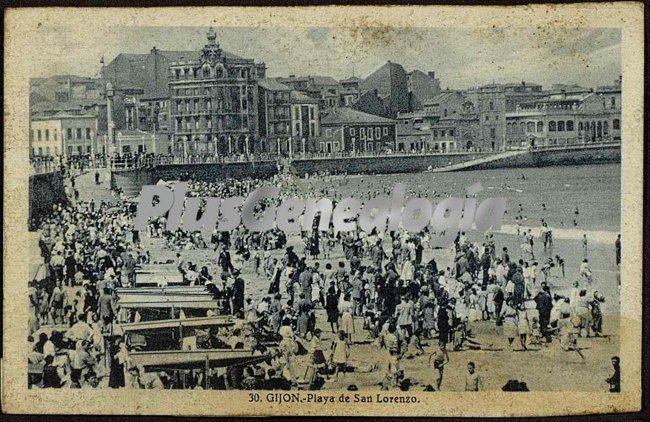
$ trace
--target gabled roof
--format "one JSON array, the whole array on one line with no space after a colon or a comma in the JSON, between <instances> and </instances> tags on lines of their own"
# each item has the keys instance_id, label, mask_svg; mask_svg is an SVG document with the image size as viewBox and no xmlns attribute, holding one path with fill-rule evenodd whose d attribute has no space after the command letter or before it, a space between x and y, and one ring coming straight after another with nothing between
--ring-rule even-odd
<instances>
[{"instance_id":1,"label":"gabled roof","mask_svg":"<svg viewBox=\"0 0 650 422\"><path fill-rule=\"evenodd\" d=\"M121 53L113 60L122 59L126 60L130 62L145 62L149 54L145 54L125 53ZM112 63L111 61L109 64Z\"/></svg>"},{"instance_id":2,"label":"gabled roof","mask_svg":"<svg viewBox=\"0 0 650 422\"><path fill-rule=\"evenodd\" d=\"M316 104L319 103L319 100L309 96L299 91L294 90L292 91L291 92L291 102L294 103L298 103L302 104L307 103L312 103Z\"/></svg>"},{"instance_id":3,"label":"gabled roof","mask_svg":"<svg viewBox=\"0 0 650 422\"><path fill-rule=\"evenodd\" d=\"M314 85L340 85L338 81L333 78L329 76L306 76L280 77L276 78L279 82L283 83L300 82L308 82Z\"/></svg>"},{"instance_id":4,"label":"gabled roof","mask_svg":"<svg viewBox=\"0 0 650 422\"><path fill-rule=\"evenodd\" d=\"M277 80L273 78L266 78L258 80L258 85L263 88L272 91L290 91L291 88L283 84Z\"/></svg>"},{"instance_id":5,"label":"gabled roof","mask_svg":"<svg viewBox=\"0 0 650 422\"><path fill-rule=\"evenodd\" d=\"M359 83L363 81L363 79L354 76L349 78L340 80L339 82L342 83Z\"/></svg>"},{"instance_id":6,"label":"gabled roof","mask_svg":"<svg viewBox=\"0 0 650 422\"><path fill-rule=\"evenodd\" d=\"M342 107L331 112L321 119L321 123L325 125L330 124L358 124L371 123L396 124L395 120L390 119L362 112L346 107Z\"/></svg>"},{"instance_id":7,"label":"gabled roof","mask_svg":"<svg viewBox=\"0 0 650 422\"><path fill-rule=\"evenodd\" d=\"M339 82L337 81L333 78L329 76L312 76L311 78L314 85L339 85Z\"/></svg>"},{"instance_id":8,"label":"gabled roof","mask_svg":"<svg viewBox=\"0 0 650 422\"><path fill-rule=\"evenodd\" d=\"M444 91L439 94L423 102L424 105L434 104L441 103L454 96L462 95L460 92L456 91Z\"/></svg>"}]
</instances>

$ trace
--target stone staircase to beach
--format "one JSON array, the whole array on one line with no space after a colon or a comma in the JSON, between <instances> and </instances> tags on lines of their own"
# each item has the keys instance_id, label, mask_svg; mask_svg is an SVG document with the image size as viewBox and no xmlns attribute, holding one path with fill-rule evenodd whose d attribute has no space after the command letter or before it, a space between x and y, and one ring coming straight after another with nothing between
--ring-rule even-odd
<instances>
[{"instance_id":1,"label":"stone staircase to beach","mask_svg":"<svg viewBox=\"0 0 650 422\"><path fill-rule=\"evenodd\" d=\"M529 153L529 150L518 150L514 151L507 151L483 157L451 165L432 169L431 172L449 172L467 170L471 170L477 168L481 168L488 164L492 165L497 164L498 161L506 160Z\"/></svg>"}]
</instances>

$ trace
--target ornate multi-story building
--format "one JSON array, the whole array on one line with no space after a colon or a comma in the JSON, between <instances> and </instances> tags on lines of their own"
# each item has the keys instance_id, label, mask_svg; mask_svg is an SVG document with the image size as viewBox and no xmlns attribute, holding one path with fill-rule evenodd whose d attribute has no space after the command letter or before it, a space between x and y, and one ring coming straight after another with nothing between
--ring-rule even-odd
<instances>
[{"instance_id":1,"label":"ornate multi-story building","mask_svg":"<svg viewBox=\"0 0 650 422\"><path fill-rule=\"evenodd\" d=\"M398 150L413 151L423 151L444 152L462 150L476 150L481 148L481 144L477 142L480 131L479 120L473 104L463 92L446 90L426 101L422 104L423 110L411 113L399 113L398 118Z\"/></svg>"},{"instance_id":2,"label":"ornate multi-story building","mask_svg":"<svg viewBox=\"0 0 650 422\"><path fill-rule=\"evenodd\" d=\"M320 131L319 118L319 100L309 96L286 85L281 83L276 79L266 79L258 81L259 93L259 119L260 125L259 132L261 139L262 151L287 155L300 152L312 152L317 150L314 139L318 136Z\"/></svg>"},{"instance_id":3,"label":"ornate multi-story building","mask_svg":"<svg viewBox=\"0 0 650 422\"><path fill-rule=\"evenodd\" d=\"M532 101L524 102L518 105L516 109L506 114L506 147L537 146L549 146L579 143L621 141L621 91L619 86L600 88L594 92L589 91L569 93L563 92L554 94Z\"/></svg>"},{"instance_id":4,"label":"ornate multi-story building","mask_svg":"<svg viewBox=\"0 0 650 422\"><path fill-rule=\"evenodd\" d=\"M521 82L522 83L490 84L467 91L466 96L473 104L480 123L480 129L474 146L485 150L497 150L503 147L506 139L506 113L514 111L519 103L532 101L545 95L540 84Z\"/></svg>"},{"instance_id":5,"label":"ornate multi-story building","mask_svg":"<svg viewBox=\"0 0 650 422\"><path fill-rule=\"evenodd\" d=\"M170 115L173 134L172 143L172 150L175 155L193 155L204 154L217 155L240 154L262 150L259 144L258 121L258 97L257 80L265 77L265 63L255 63L253 59L246 59L224 51L216 41L216 34L211 28L207 35L208 42L197 56L173 62L169 65Z\"/></svg>"}]
</instances>

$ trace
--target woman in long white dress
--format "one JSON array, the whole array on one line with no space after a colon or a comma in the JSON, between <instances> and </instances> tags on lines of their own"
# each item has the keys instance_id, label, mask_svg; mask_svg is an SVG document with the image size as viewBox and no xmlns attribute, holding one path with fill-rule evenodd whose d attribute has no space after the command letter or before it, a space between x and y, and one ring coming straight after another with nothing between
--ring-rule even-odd
<instances>
[{"instance_id":1,"label":"woman in long white dress","mask_svg":"<svg viewBox=\"0 0 650 422\"><path fill-rule=\"evenodd\" d=\"M513 344L514 340L518 333L518 317L516 309L513 307L513 303L510 298L503 306L500 316L503 322L503 334L507 339L510 350L513 350Z\"/></svg>"},{"instance_id":2,"label":"woman in long white dress","mask_svg":"<svg viewBox=\"0 0 650 422\"><path fill-rule=\"evenodd\" d=\"M352 315L352 304L350 299L350 295L348 292L339 304L339 312L341 316L341 320L340 331L344 332L347 338L350 343L352 342L352 335L355 331L354 322Z\"/></svg>"}]
</instances>

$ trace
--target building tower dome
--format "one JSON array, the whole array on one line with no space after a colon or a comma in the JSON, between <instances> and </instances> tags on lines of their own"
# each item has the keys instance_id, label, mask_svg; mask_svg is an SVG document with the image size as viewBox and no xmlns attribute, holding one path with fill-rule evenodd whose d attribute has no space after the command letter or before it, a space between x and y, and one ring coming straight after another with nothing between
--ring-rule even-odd
<instances>
[{"instance_id":1,"label":"building tower dome","mask_svg":"<svg viewBox=\"0 0 650 422\"><path fill-rule=\"evenodd\" d=\"M211 27L210 27L208 32L207 33L208 44L211 45L216 45L216 34L213 28Z\"/></svg>"}]
</instances>

